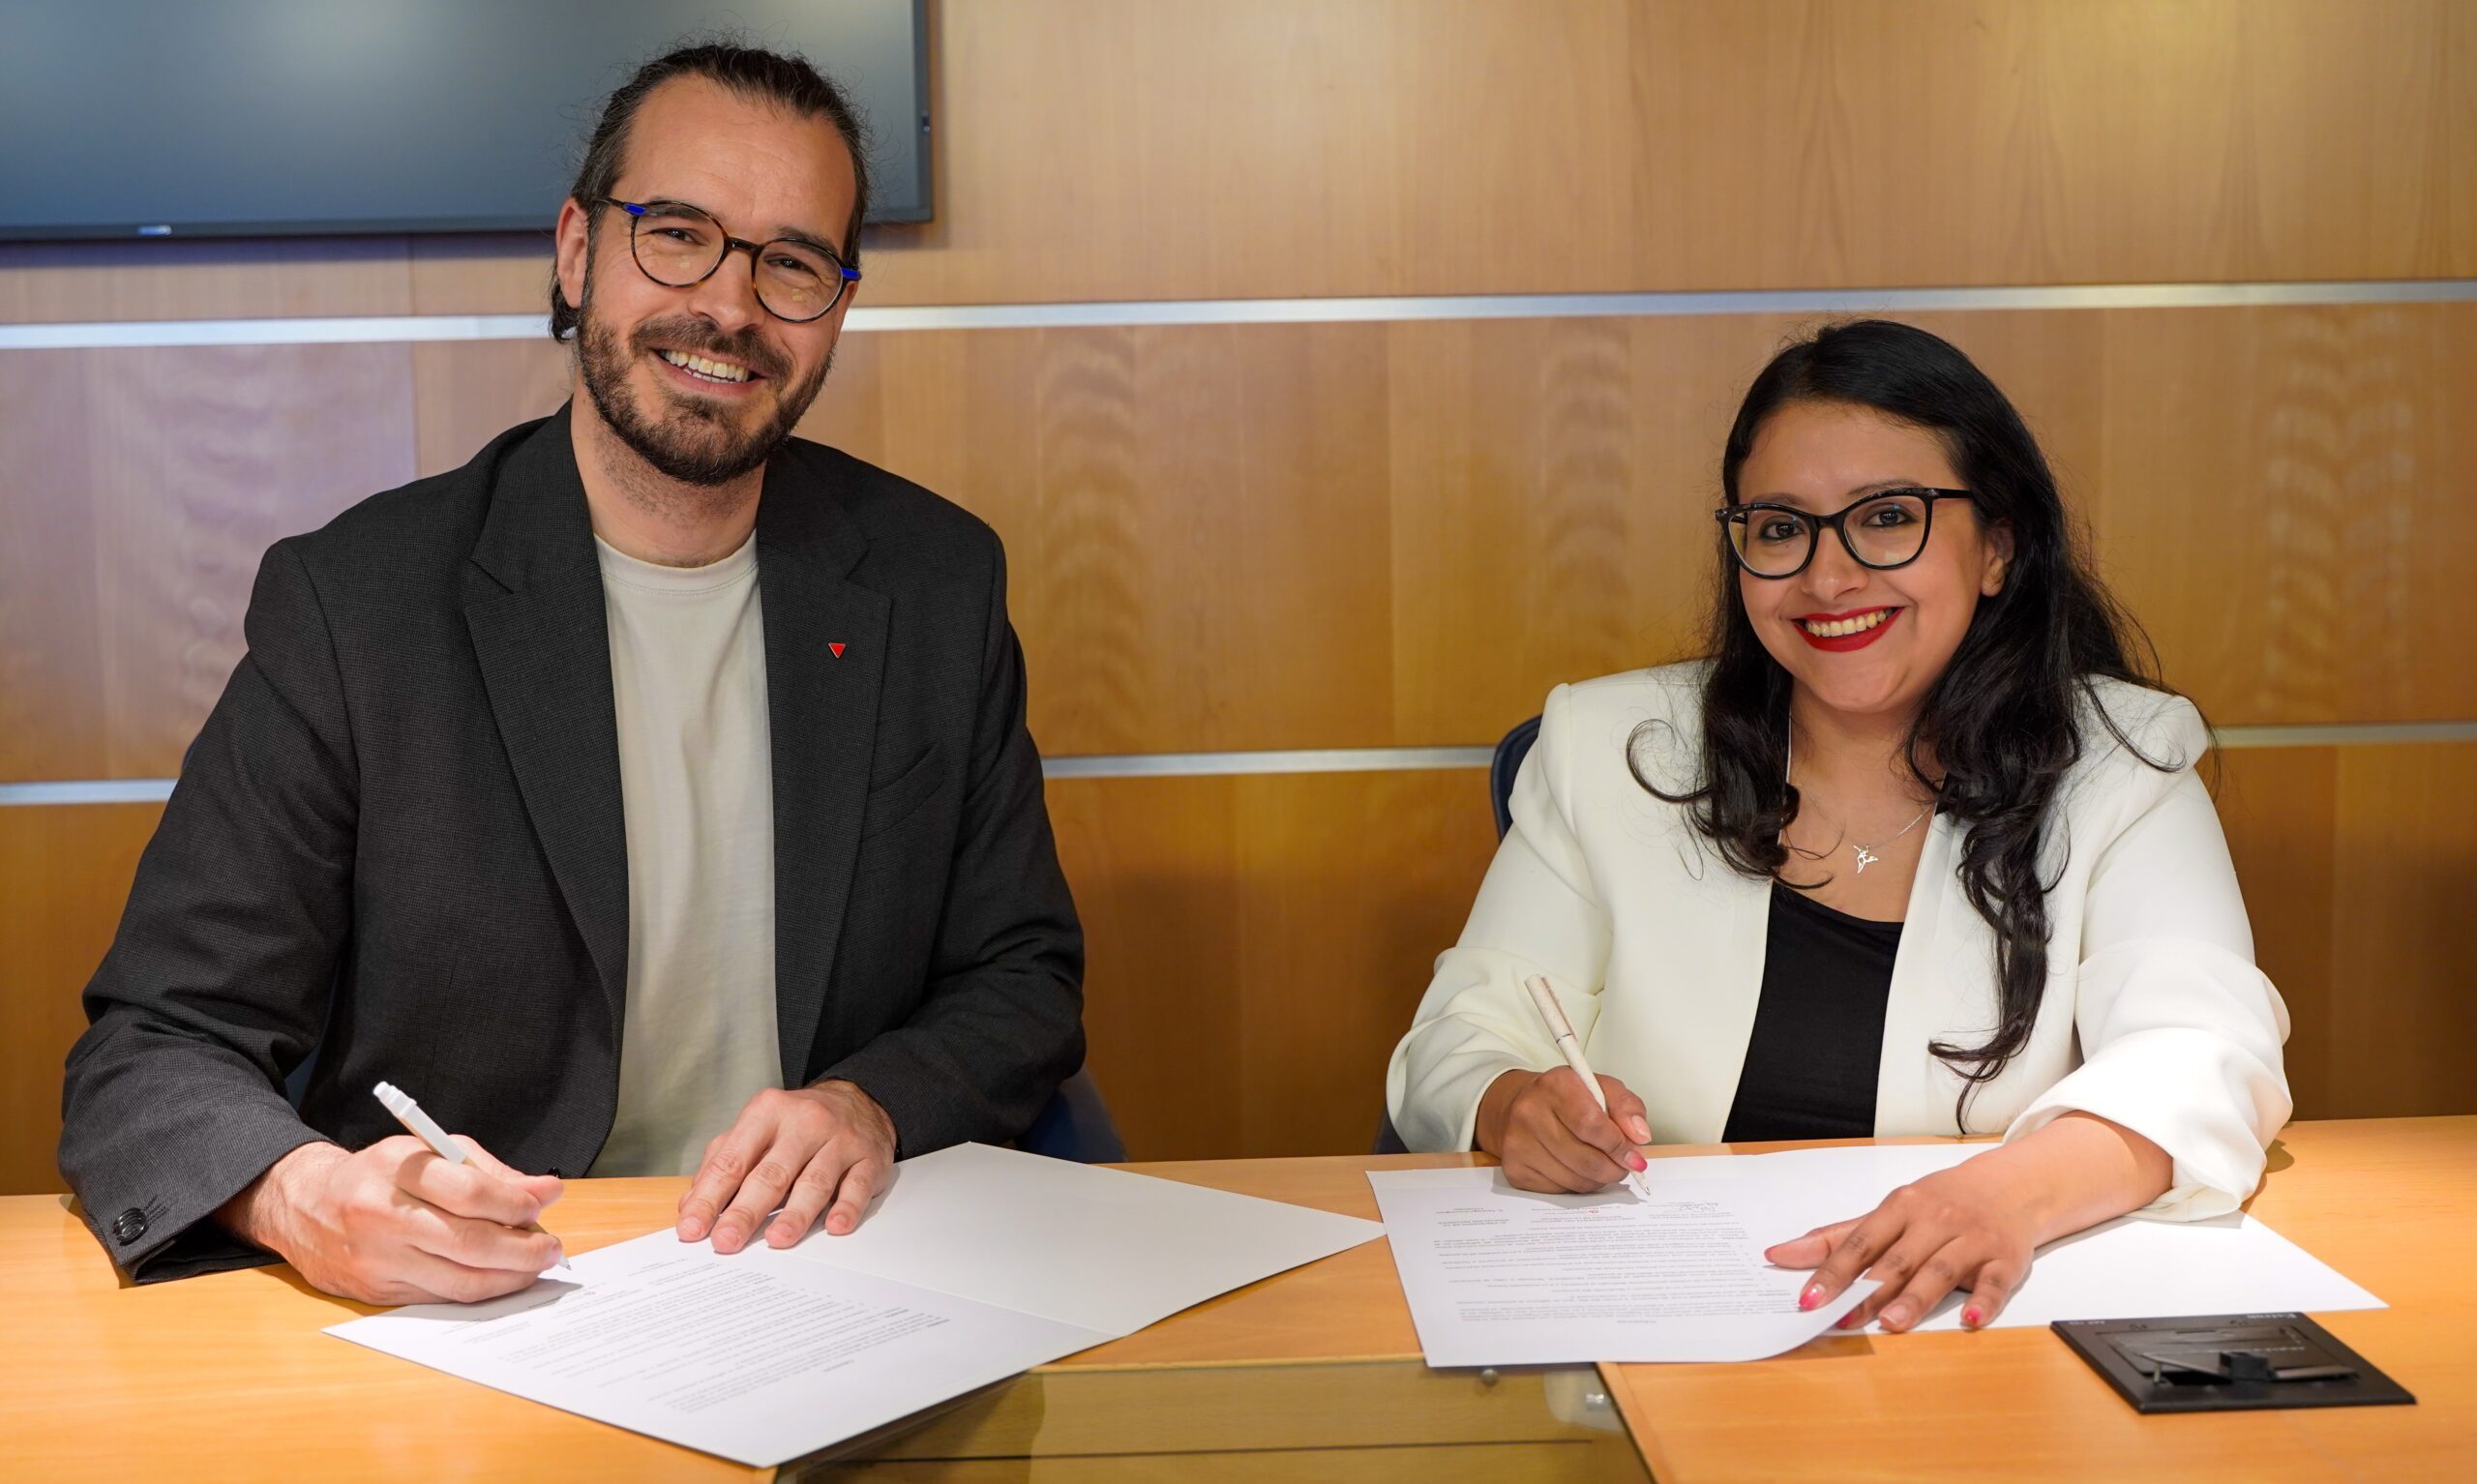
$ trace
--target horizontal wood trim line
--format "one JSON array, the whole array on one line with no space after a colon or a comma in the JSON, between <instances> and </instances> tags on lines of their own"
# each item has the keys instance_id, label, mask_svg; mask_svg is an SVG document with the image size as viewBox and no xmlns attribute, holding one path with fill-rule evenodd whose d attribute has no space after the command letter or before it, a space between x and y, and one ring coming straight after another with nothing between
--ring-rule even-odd
<instances>
[{"instance_id":1,"label":"horizontal wood trim line","mask_svg":"<svg viewBox=\"0 0 2477 1484\"><path fill-rule=\"evenodd\" d=\"M1493 752L1489 747L1410 747L1052 757L1044 759L1044 773L1049 778L1179 777L1427 770L1487 767Z\"/></svg>"},{"instance_id":2,"label":"horizontal wood trim line","mask_svg":"<svg viewBox=\"0 0 2477 1484\"><path fill-rule=\"evenodd\" d=\"M1741 313L1824 314L1972 311L2220 308L2477 302L2477 279L2435 280L1733 291L1231 299L854 308L846 318L847 333L1155 326L1674 316ZM284 344L382 343L527 340L547 337L547 319L536 313L292 317L0 324L0 351Z\"/></svg>"},{"instance_id":3,"label":"horizontal wood trim line","mask_svg":"<svg viewBox=\"0 0 2477 1484\"><path fill-rule=\"evenodd\" d=\"M1045 777L1058 779L1203 777L1474 769L1489 766L1492 747L1467 747L1363 748L1049 757L1043 762ZM2338 726L2245 727L2219 728L2216 741L2223 750L2421 744L2477 741L2477 721ZM166 778L0 784L0 806L154 802L169 798L175 780Z\"/></svg>"}]
</instances>

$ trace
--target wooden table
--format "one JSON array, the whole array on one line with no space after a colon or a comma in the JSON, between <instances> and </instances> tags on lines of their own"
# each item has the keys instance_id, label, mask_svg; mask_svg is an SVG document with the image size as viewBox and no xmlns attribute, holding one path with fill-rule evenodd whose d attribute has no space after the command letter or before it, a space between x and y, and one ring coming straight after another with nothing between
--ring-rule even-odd
<instances>
[{"instance_id":1,"label":"wooden table","mask_svg":"<svg viewBox=\"0 0 2477 1484\"><path fill-rule=\"evenodd\" d=\"M2329 1327L2418 1395L2418 1407L2142 1418L2044 1329L1821 1340L1780 1360L1735 1366L1606 1366L1603 1377L1655 1475L1663 1480L1744 1479L2213 1479L2318 1480L2477 1477L2477 1291L2462 1258L2477 1226L2477 1117L2297 1124L2283 1136L2253 1212L2390 1302L2391 1310L2323 1317ZM0 1456L15 1476L432 1479L748 1477L750 1470L492 1391L319 1335L317 1330L362 1308L313 1292L282 1266L138 1288L123 1287L61 1197L0 1198ZM1125 1374L1136 1386L1142 1373L1217 1366L1405 1360L1418 1350L1387 1247L1381 1240L1233 1293L1044 1371ZM1466 1155L1145 1165L1144 1172L1373 1218L1366 1169L1484 1163ZM576 1181L546 1222L580 1253L666 1224L679 1180Z\"/></svg>"}]
</instances>

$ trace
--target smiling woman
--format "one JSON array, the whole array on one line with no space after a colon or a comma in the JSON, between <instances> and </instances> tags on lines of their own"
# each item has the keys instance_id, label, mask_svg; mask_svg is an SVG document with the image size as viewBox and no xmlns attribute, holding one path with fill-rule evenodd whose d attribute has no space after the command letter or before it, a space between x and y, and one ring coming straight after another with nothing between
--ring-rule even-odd
<instances>
[{"instance_id":1,"label":"smiling woman","mask_svg":"<svg viewBox=\"0 0 2477 1484\"><path fill-rule=\"evenodd\" d=\"M1524 1188L1592 1191L1643 1165L1636 1143L2002 1131L2005 1145L1894 1195L1879 1209L1772 1248L1773 1261L1818 1270L1806 1301L1821 1303L1864 1271L1883 1284L1850 1320L1905 1328L1960 1289L1966 1325L1992 1320L2043 1243L2138 1207L2184 1219L2231 1210L2252 1189L2290 1103L2281 1062L2287 1015L2253 958L2252 936L2214 807L2193 769L2210 739L2195 708L2153 678L2138 633L2091 574L2046 461L2011 402L1955 347L1909 325L1864 320L1831 328L1779 351L1749 388L1723 450L1709 659L1557 688L1511 798L1512 822L1458 945L1446 954L1389 1072L1388 1106L1413 1147L1489 1149ZM1603 1073L1604 1115L1524 1011L1522 983L1545 974Z\"/></svg>"}]
</instances>

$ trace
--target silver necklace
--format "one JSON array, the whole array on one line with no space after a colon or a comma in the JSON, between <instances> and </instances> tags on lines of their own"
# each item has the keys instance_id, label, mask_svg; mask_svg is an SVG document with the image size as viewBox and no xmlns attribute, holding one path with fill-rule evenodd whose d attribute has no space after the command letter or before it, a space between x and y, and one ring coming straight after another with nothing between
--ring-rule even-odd
<instances>
[{"instance_id":1,"label":"silver necklace","mask_svg":"<svg viewBox=\"0 0 2477 1484\"><path fill-rule=\"evenodd\" d=\"M1868 865L1876 863L1881 859L1876 847L1894 843L1904 836L1930 813L1933 807L1931 802L1893 835L1871 845L1861 844L1846 838L1844 825L1844 839L1852 850L1856 861L1854 874L1862 875ZM1794 727L1787 740L1787 764L1784 768L1784 785L1789 784L1794 767Z\"/></svg>"}]
</instances>

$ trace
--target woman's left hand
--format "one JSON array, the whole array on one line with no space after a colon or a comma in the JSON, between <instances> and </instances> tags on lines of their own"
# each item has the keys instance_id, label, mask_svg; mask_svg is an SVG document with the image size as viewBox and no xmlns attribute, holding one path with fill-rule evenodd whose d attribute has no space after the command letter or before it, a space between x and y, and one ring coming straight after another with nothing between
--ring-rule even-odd
<instances>
[{"instance_id":1,"label":"woman's left hand","mask_svg":"<svg viewBox=\"0 0 2477 1484\"><path fill-rule=\"evenodd\" d=\"M2036 1185L2017 1179L2010 1149L1998 1148L1893 1191L1870 1214L1827 1226L1766 1250L1766 1259L1780 1267L1817 1269L1799 1299L1801 1309L1818 1308L1863 1274L1878 1279L1882 1285L1838 1323L1846 1330L1879 1319L1886 1331L1904 1331L1923 1320L1955 1288L1971 1291L1961 1318L1965 1327L1979 1328L1992 1321L2027 1275L2035 1248L2043 1239Z\"/></svg>"}]
</instances>

